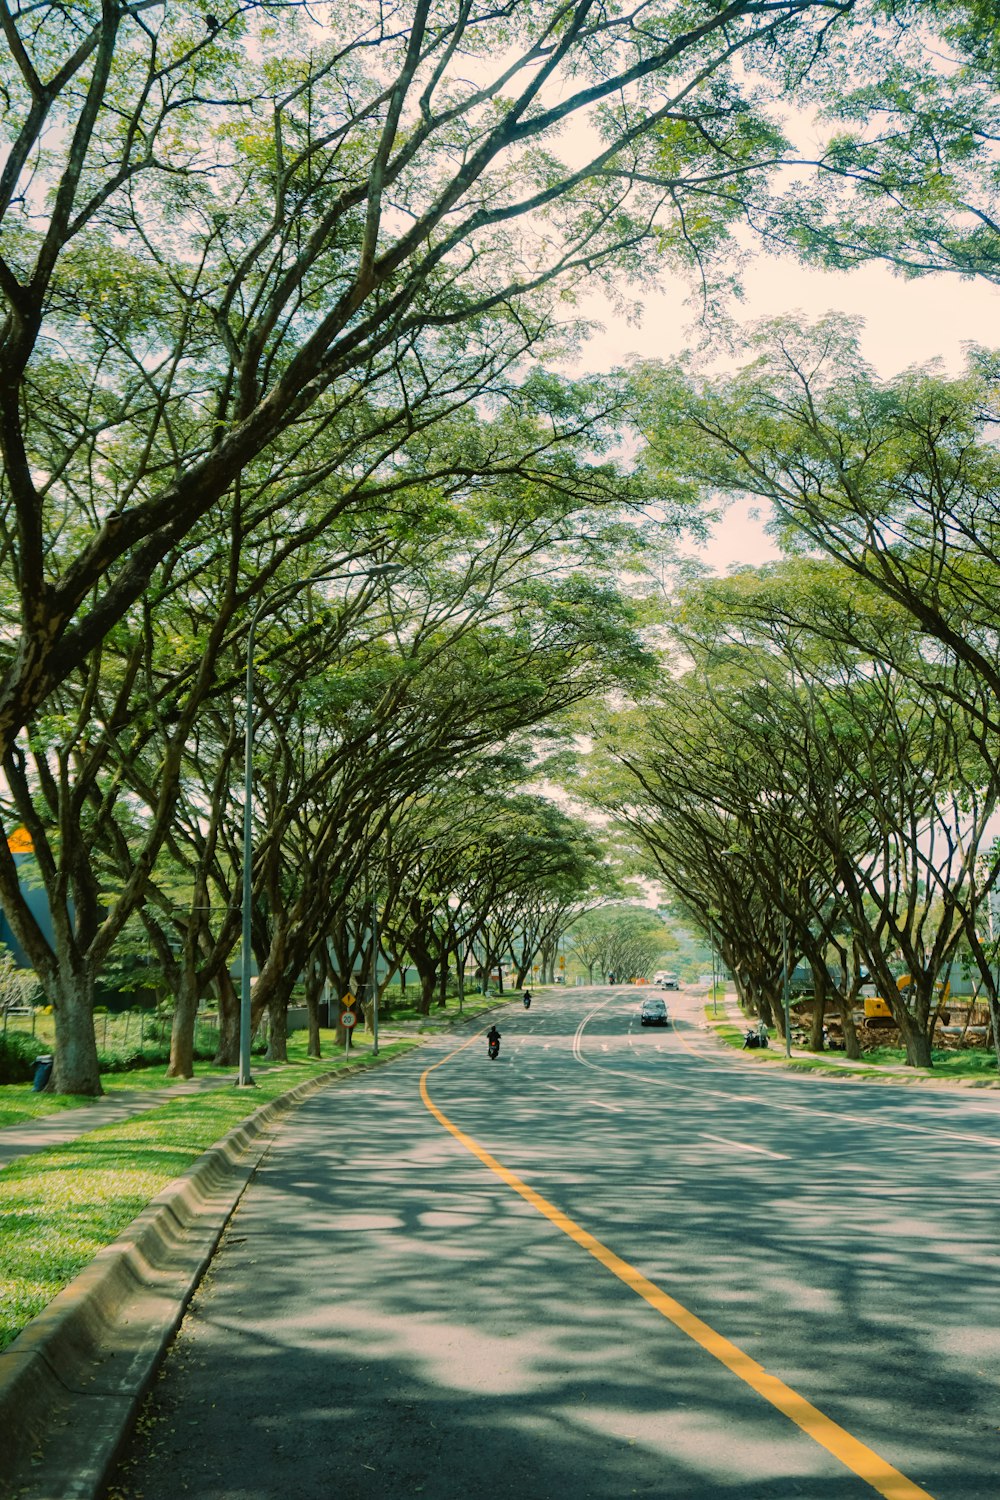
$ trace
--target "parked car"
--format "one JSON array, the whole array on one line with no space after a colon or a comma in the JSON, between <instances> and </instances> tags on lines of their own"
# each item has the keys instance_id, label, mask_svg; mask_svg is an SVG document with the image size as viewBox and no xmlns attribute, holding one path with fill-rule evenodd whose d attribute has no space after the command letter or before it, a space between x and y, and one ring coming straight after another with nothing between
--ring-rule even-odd
<instances>
[{"instance_id":1,"label":"parked car","mask_svg":"<svg viewBox=\"0 0 1000 1500\"><path fill-rule=\"evenodd\" d=\"M652 997L643 1001L640 1012L640 1021L642 1026L651 1025L669 1026L670 1022L669 1015L666 1004L663 1000L657 997Z\"/></svg>"}]
</instances>

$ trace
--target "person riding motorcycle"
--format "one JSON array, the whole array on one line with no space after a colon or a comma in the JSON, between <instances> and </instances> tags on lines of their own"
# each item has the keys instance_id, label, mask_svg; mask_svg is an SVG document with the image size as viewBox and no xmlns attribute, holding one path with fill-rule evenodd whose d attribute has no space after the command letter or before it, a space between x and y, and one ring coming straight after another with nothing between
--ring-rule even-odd
<instances>
[{"instance_id":1,"label":"person riding motorcycle","mask_svg":"<svg viewBox=\"0 0 1000 1500\"><path fill-rule=\"evenodd\" d=\"M498 1053L501 1034L494 1023L487 1033L488 1049L488 1055L492 1058L496 1057Z\"/></svg>"},{"instance_id":2,"label":"person riding motorcycle","mask_svg":"<svg viewBox=\"0 0 1000 1500\"><path fill-rule=\"evenodd\" d=\"M522 998L525 1009L530 1008L532 997L530 990L525 988Z\"/></svg>"}]
</instances>

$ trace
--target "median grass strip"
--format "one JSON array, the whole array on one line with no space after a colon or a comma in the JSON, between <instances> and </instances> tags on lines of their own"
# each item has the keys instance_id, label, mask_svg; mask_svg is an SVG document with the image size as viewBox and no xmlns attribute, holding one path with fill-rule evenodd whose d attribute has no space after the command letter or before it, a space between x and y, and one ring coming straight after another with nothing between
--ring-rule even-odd
<instances>
[{"instance_id":1,"label":"median grass strip","mask_svg":"<svg viewBox=\"0 0 1000 1500\"><path fill-rule=\"evenodd\" d=\"M403 1040L382 1047L377 1058L361 1046L328 1059L295 1061L280 1066L260 1067L253 1090L239 1090L229 1085L233 1069L223 1070L219 1089L180 1096L121 1123L97 1128L73 1141L16 1160L0 1172L0 1348L5 1349L27 1323L92 1261L97 1252L117 1238L138 1214L168 1183L185 1172L206 1150L262 1105L319 1074L344 1067L348 1060L355 1066L377 1065L411 1049L414 1043Z\"/></svg>"}]
</instances>

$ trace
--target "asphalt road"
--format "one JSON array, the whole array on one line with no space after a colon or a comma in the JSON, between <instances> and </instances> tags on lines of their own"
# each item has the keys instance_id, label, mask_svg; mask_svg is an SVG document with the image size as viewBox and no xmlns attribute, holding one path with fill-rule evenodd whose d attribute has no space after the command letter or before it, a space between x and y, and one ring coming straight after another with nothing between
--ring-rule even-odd
<instances>
[{"instance_id":1,"label":"asphalt road","mask_svg":"<svg viewBox=\"0 0 1000 1500\"><path fill-rule=\"evenodd\" d=\"M488 1063L482 1031L444 1039L399 1063L309 1100L284 1129L244 1198L164 1368L111 1493L134 1500L278 1500L410 1500L616 1500L633 1495L688 1500L922 1500L996 1500L1000 1489L1000 1314L996 1189L1000 1159L1000 1097L799 1077L723 1052L696 1026L699 1000L671 996L675 1025L666 1033L638 1027L639 991L622 987L547 996L501 1013L502 1056Z\"/></svg>"}]
</instances>

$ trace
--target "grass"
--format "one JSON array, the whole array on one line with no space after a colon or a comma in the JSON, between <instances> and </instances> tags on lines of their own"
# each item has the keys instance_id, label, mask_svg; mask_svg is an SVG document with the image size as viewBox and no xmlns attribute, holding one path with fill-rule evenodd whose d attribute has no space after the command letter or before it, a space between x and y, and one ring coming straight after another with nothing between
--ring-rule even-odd
<instances>
[{"instance_id":1,"label":"grass","mask_svg":"<svg viewBox=\"0 0 1000 1500\"><path fill-rule=\"evenodd\" d=\"M383 1019L380 1024L391 1028L399 1024L416 1024L418 1030L435 1029L437 1020L444 1020L451 1024L459 1020L476 1016L493 1008L498 1004L507 1003L520 997L518 991L484 996L478 993L465 992L463 1010L459 1013L457 997L450 996L447 1007L440 1007L436 1002L432 1002L430 1013L426 1016L420 1013L415 1004L404 1005L397 999L392 1001L388 1021Z\"/></svg>"},{"instance_id":2,"label":"grass","mask_svg":"<svg viewBox=\"0 0 1000 1500\"><path fill-rule=\"evenodd\" d=\"M933 1048L931 1075L952 1078L992 1079L998 1076L997 1054L991 1049L981 1048L957 1050ZM864 1054L864 1061L878 1064L900 1066L905 1065L905 1052L902 1048L880 1047ZM929 1070L916 1070L925 1073Z\"/></svg>"},{"instance_id":3,"label":"grass","mask_svg":"<svg viewBox=\"0 0 1000 1500\"><path fill-rule=\"evenodd\" d=\"M918 1079L932 1078L989 1082L1000 1081L995 1052L991 1049L932 1049L932 1067L928 1069L907 1069L905 1051L902 1047L883 1046L865 1052L859 1061L846 1059L843 1053L797 1054L792 1061L786 1061L781 1037L774 1037L770 1049L747 1051L754 1060L780 1059L785 1066L799 1072L821 1072L830 1075L875 1079L879 1077L868 1065L906 1069L906 1076ZM719 1038L728 1045L742 1050L745 1031L726 1018L713 1017L711 1003L705 1005L705 1014Z\"/></svg>"},{"instance_id":4,"label":"grass","mask_svg":"<svg viewBox=\"0 0 1000 1500\"><path fill-rule=\"evenodd\" d=\"M245 1091L226 1086L234 1069L199 1068L198 1076L219 1076L219 1088L160 1103L129 1120L89 1131L75 1140L15 1160L0 1173L0 1350L4 1349L37 1313L92 1260L99 1250L114 1240L165 1185L187 1170L200 1155L258 1107L317 1074L344 1067L348 1061L368 1067L408 1051L415 1044L407 1039L381 1046L377 1060L368 1046L356 1044L349 1059L341 1049L318 1061L305 1058L306 1035L297 1033L289 1042L289 1064L255 1066L256 1089ZM20 1097L32 1091L7 1085L2 1092L19 1096L6 1107L7 1118L33 1119L36 1102L46 1096ZM160 1074L150 1082L144 1069L132 1075L114 1075L114 1086L162 1087L170 1082Z\"/></svg>"}]
</instances>

